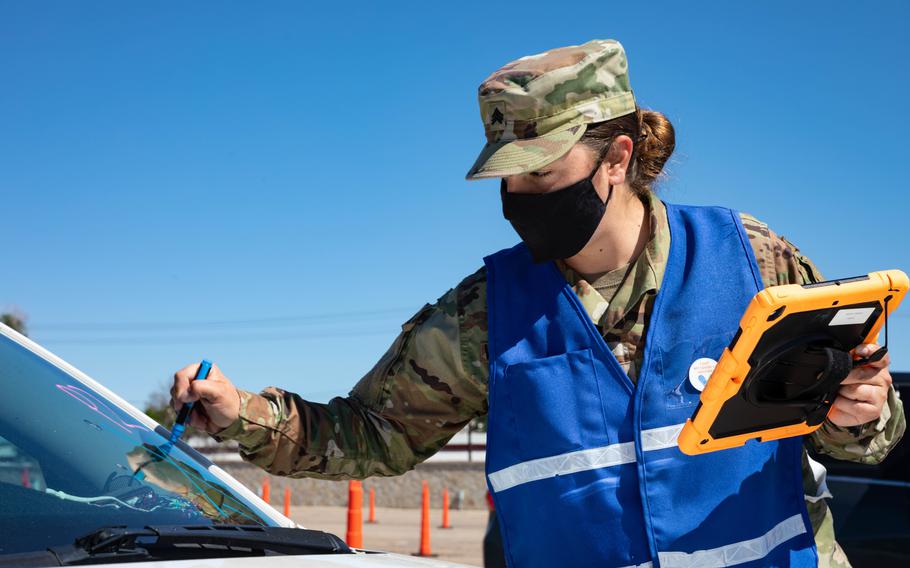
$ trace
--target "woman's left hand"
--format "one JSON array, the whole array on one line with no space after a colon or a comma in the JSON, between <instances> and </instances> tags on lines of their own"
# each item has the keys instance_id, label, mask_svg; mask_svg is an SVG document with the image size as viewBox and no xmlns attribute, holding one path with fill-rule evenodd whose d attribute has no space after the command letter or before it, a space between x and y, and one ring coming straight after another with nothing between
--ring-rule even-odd
<instances>
[{"instance_id":1,"label":"woman's left hand","mask_svg":"<svg viewBox=\"0 0 910 568\"><path fill-rule=\"evenodd\" d=\"M828 417L829 422L841 427L858 426L879 418L888 395L892 380L888 367L890 363L890 355L886 354L881 359L853 369L843 381ZM855 350L855 354L861 357L867 357L879 349L877 344L862 344Z\"/></svg>"}]
</instances>

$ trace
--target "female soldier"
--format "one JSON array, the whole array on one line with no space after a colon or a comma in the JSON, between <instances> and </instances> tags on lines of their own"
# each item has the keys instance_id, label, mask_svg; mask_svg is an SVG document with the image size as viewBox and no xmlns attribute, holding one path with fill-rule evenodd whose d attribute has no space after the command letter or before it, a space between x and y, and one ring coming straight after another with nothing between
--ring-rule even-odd
<instances>
[{"instance_id":1,"label":"female soldier","mask_svg":"<svg viewBox=\"0 0 910 568\"><path fill-rule=\"evenodd\" d=\"M408 320L391 348L347 396L319 405L272 386L257 394L235 388L216 367L205 382L191 382L196 364L175 373L173 405L201 398L203 410L191 422L221 440L238 439L243 458L278 475L342 479L401 474L432 455L473 418L488 414L486 473L499 517L507 556L511 566L688 566L849 564L834 541L831 516L823 499L823 468L813 467L799 437L692 457L684 456L674 444L681 426L697 405L699 393L688 379L688 366L699 357L717 358L732 337L747 302L763 286L818 281L821 275L796 248L755 218L726 209L676 206L654 197L652 186L675 147L673 127L661 113L641 110L634 101L623 47L614 40L596 40L519 59L494 72L478 89L487 142L467 179L500 177L503 211L523 242L485 258L485 266ZM880 462L904 431L902 406L893 389L887 359L853 371L844 381L827 422L805 440L821 452L864 463ZM870 354L877 346L862 346L858 354Z\"/></svg>"}]
</instances>

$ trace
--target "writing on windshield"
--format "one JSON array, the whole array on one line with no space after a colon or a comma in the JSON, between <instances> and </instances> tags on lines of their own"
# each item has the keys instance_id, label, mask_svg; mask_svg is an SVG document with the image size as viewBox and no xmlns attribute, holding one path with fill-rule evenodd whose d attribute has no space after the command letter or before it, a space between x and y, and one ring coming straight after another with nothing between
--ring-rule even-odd
<instances>
[{"instance_id":1,"label":"writing on windshield","mask_svg":"<svg viewBox=\"0 0 910 568\"><path fill-rule=\"evenodd\" d=\"M0 334L0 386L5 394L0 399L0 554L41 549L71 542L78 536L103 526L128 526L204 524L274 524L208 470L179 444L169 448L160 432L147 428L98 392L34 352Z\"/></svg>"}]
</instances>

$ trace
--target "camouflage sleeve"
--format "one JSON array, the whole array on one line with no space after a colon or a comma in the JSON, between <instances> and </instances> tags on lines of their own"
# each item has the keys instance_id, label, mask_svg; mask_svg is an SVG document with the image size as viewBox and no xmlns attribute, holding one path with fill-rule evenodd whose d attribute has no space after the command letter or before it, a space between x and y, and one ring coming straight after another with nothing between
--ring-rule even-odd
<instances>
[{"instance_id":1,"label":"camouflage sleeve","mask_svg":"<svg viewBox=\"0 0 910 568\"><path fill-rule=\"evenodd\" d=\"M400 475L435 453L473 418L486 413L486 369L479 365L481 343L485 343L485 273L481 269L441 296L435 304L427 304L402 326L402 331L382 358L354 387L347 397L337 397L324 404L310 402L293 393L270 386L258 394L241 390L241 414L237 421L212 436L220 441L232 439L239 443L242 458L276 475L341 479ZM477 332L476 311L483 312L483 334ZM474 310L465 311L465 305L473 306Z\"/></svg>"},{"instance_id":2,"label":"camouflage sleeve","mask_svg":"<svg viewBox=\"0 0 910 568\"><path fill-rule=\"evenodd\" d=\"M837 459L873 464L881 462L902 437L906 427L906 422L901 400L893 386L889 389L888 398L879 419L854 427L842 428L828 421L806 438L808 443L817 453L827 454ZM774 233L765 224L748 214L742 214L743 225L749 237L761 272L764 285L803 284L818 282L824 279L817 267L792 243L785 238Z\"/></svg>"}]
</instances>

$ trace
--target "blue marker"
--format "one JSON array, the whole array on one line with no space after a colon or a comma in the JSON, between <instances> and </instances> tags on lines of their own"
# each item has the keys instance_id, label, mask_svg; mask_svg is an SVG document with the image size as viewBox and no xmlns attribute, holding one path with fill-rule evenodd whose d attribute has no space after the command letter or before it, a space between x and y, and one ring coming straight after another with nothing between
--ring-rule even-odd
<instances>
[{"instance_id":1,"label":"blue marker","mask_svg":"<svg viewBox=\"0 0 910 568\"><path fill-rule=\"evenodd\" d=\"M185 429L185 425L193 406L193 402L185 403L178 414L176 421L172 429L169 440L159 448L152 458L141 464L133 474L133 477L138 480L143 480L145 477L145 472L141 470L151 463L159 462L167 456L175 443L181 436ZM195 376L194 380L206 380L211 369L212 363L207 360L203 360Z\"/></svg>"},{"instance_id":2,"label":"blue marker","mask_svg":"<svg viewBox=\"0 0 910 568\"><path fill-rule=\"evenodd\" d=\"M185 429L185 425L188 419L193 406L193 402L189 402L184 404L177 416L176 421L171 431L171 434L166 447L165 455L182 435ZM194 378L195 381L201 381L206 379L211 369L212 363L207 360L203 360Z\"/></svg>"}]
</instances>

